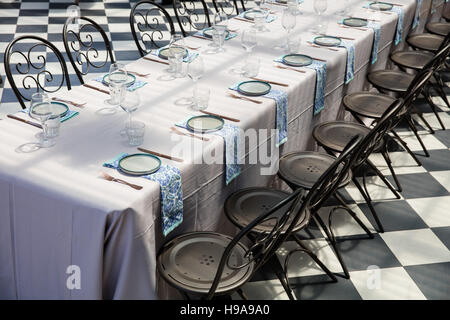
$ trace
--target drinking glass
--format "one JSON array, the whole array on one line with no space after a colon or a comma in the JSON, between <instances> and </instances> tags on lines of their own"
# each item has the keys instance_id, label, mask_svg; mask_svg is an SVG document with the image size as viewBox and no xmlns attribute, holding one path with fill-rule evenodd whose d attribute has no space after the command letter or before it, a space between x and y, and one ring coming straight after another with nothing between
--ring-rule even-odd
<instances>
[{"instance_id":1,"label":"drinking glass","mask_svg":"<svg viewBox=\"0 0 450 320\"><path fill-rule=\"evenodd\" d=\"M210 89L209 88L201 87L197 87L195 88L194 89L194 102L192 106L192 109L198 111L207 109L207 108L209 104L210 93Z\"/></svg>"},{"instance_id":2,"label":"drinking glass","mask_svg":"<svg viewBox=\"0 0 450 320\"><path fill-rule=\"evenodd\" d=\"M322 32L324 27L323 14L327 9L327 0L314 0L314 9L316 13L318 16L318 23L315 29L314 28L315 33L320 33Z\"/></svg>"},{"instance_id":3,"label":"drinking glass","mask_svg":"<svg viewBox=\"0 0 450 320\"><path fill-rule=\"evenodd\" d=\"M182 70L182 66L184 55L186 51L186 47L183 35L175 34L171 36L171 40L169 46L168 58L169 64L169 73L174 73L174 77L181 78L183 77Z\"/></svg>"},{"instance_id":4,"label":"drinking glass","mask_svg":"<svg viewBox=\"0 0 450 320\"><path fill-rule=\"evenodd\" d=\"M55 145L55 140L48 137L47 131L47 127L46 123L50 118L52 114L51 105L50 99L46 93L38 93L33 94L31 98L31 104L29 110L29 116L34 119L38 120L41 124L43 130L41 140L38 146L42 148L46 148L51 147Z\"/></svg>"},{"instance_id":5,"label":"drinking glass","mask_svg":"<svg viewBox=\"0 0 450 320\"><path fill-rule=\"evenodd\" d=\"M296 17L292 12L292 11L288 9L284 9L283 11L282 20L282 24L283 28L287 31L287 38L288 38L291 31L296 25Z\"/></svg>"},{"instance_id":6,"label":"drinking glass","mask_svg":"<svg viewBox=\"0 0 450 320\"><path fill-rule=\"evenodd\" d=\"M139 94L135 91L127 91L125 90L122 98L120 102L120 106L124 111L128 113L128 123L132 123L132 113L137 110L140 104L140 98ZM125 125L125 129L126 131L126 127Z\"/></svg>"},{"instance_id":7,"label":"drinking glass","mask_svg":"<svg viewBox=\"0 0 450 320\"><path fill-rule=\"evenodd\" d=\"M61 118L58 116L53 116L47 120L46 123L46 134L47 138L52 139L54 139L59 136L60 127L61 123Z\"/></svg>"},{"instance_id":8,"label":"drinking glass","mask_svg":"<svg viewBox=\"0 0 450 320\"><path fill-rule=\"evenodd\" d=\"M246 52L250 54L251 53L253 48L257 45L256 32L256 30L252 28L248 29L246 29L242 31L241 39L241 43L244 48L245 48Z\"/></svg>"},{"instance_id":9,"label":"drinking glass","mask_svg":"<svg viewBox=\"0 0 450 320\"><path fill-rule=\"evenodd\" d=\"M126 126L126 135L127 133L128 141L129 145L133 146L137 146L142 145L143 141L144 141L145 131L145 125L143 122L137 121L130 121Z\"/></svg>"},{"instance_id":10,"label":"drinking glass","mask_svg":"<svg viewBox=\"0 0 450 320\"><path fill-rule=\"evenodd\" d=\"M299 4L299 0L287 0L287 6L290 11L295 15L301 15L301 13L298 8Z\"/></svg>"},{"instance_id":11,"label":"drinking glass","mask_svg":"<svg viewBox=\"0 0 450 320\"><path fill-rule=\"evenodd\" d=\"M288 54L293 54L298 53L301 43L301 36L298 34L292 34L292 33L288 36L287 43L287 48Z\"/></svg>"},{"instance_id":12,"label":"drinking glass","mask_svg":"<svg viewBox=\"0 0 450 320\"><path fill-rule=\"evenodd\" d=\"M225 42L226 32L226 26L222 25L216 25L214 26L213 27L212 37L213 39L213 43L216 48L216 52L221 52L225 51L223 48L224 40Z\"/></svg>"},{"instance_id":13,"label":"drinking glass","mask_svg":"<svg viewBox=\"0 0 450 320\"><path fill-rule=\"evenodd\" d=\"M204 72L204 65L203 60L200 55L196 57L196 58L188 63L187 72L188 76L191 78L194 83L194 92L193 96L195 96L195 91L197 87L198 80L203 76ZM193 100L195 99L194 97Z\"/></svg>"},{"instance_id":14,"label":"drinking glass","mask_svg":"<svg viewBox=\"0 0 450 320\"><path fill-rule=\"evenodd\" d=\"M269 11L264 9L258 8L254 13L254 27L257 31L262 32L269 32L270 30L266 28L267 18L269 14Z\"/></svg>"},{"instance_id":15,"label":"drinking glass","mask_svg":"<svg viewBox=\"0 0 450 320\"><path fill-rule=\"evenodd\" d=\"M111 63L109 71L109 81L110 99L106 101L109 105L118 106L119 104L119 99L121 95L122 90L124 90L127 77L127 72L124 64L120 63Z\"/></svg>"},{"instance_id":16,"label":"drinking glass","mask_svg":"<svg viewBox=\"0 0 450 320\"><path fill-rule=\"evenodd\" d=\"M244 67L242 69L243 73L241 74L246 77L255 77L258 75L260 66L260 60L259 58L254 56L254 55L249 54L246 59Z\"/></svg>"}]
</instances>

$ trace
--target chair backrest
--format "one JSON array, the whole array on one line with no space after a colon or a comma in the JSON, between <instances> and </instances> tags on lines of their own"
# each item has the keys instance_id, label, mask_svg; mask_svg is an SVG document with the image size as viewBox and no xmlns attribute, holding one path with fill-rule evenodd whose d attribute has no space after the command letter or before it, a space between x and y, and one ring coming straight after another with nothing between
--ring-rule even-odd
<instances>
[{"instance_id":1,"label":"chair backrest","mask_svg":"<svg viewBox=\"0 0 450 320\"><path fill-rule=\"evenodd\" d=\"M71 17L66 20L63 29L63 41L66 52L80 82L84 84L83 76L88 74L92 68L99 69L105 68L108 62L114 63L115 61L112 51L110 42L105 32L100 25L91 19L86 17Z\"/></svg>"},{"instance_id":2,"label":"chair backrest","mask_svg":"<svg viewBox=\"0 0 450 320\"><path fill-rule=\"evenodd\" d=\"M208 299L212 298L217 288L226 264L228 268L235 270L246 267L251 263L255 263L255 271L271 258L293 230L299 226L306 226L310 219L310 213L316 204L321 203L336 190L350 168L352 160L354 157L354 151L362 140L362 136L356 136L349 142L344 150L339 157L334 162L322 175L305 196L303 189L299 188L282 201L272 207L250 223L237 234L225 249L222 256L211 287L206 298ZM229 261L234 249L242 239L251 233L258 225L267 223L269 220L273 220L274 227L270 231L260 235L254 242L247 251L245 255L246 260L242 265L236 266L230 266Z\"/></svg>"},{"instance_id":3,"label":"chair backrest","mask_svg":"<svg viewBox=\"0 0 450 320\"><path fill-rule=\"evenodd\" d=\"M131 10L129 20L133 38L141 56L144 56L149 53L151 49L159 48L163 47L169 43L171 38L176 33L172 19L166 10L160 5L150 0L142 0L135 4Z\"/></svg>"},{"instance_id":4,"label":"chair backrest","mask_svg":"<svg viewBox=\"0 0 450 320\"><path fill-rule=\"evenodd\" d=\"M204 0L173 0L173 8L180 28L184 36L186 36L190 33L198 31L211 26L208 8Z\"/></svg>"},{"instance_id":5,"label":"chair backrest","mask_svg":"<svg viewBox=\"0 0 450 320\"><path fill-rule=\"evenodd\" d=\"M448 57L450 49L450 33L449 33L441 45L439 49L436 53L433 59L427 63L424 67L424 69L434 68L435 69L439 68L444 62L447 57Z\"/></svg>"},{"instance_id":6,"label":"chair backrest","mask_svg":"<svg viewBox=\"0 0 450 320\"><path fill-rule=\"evenodd\" d=\"M24 35L12 40L6 48L4 58L4 64L6 76L22 108L25 109L25 101L30 101L33 93L42 91L48 93L52 93L57 91L65 85L70 91L71 87L67 66L61 53L53 44L45 39L36 36L28 35ZM49 54L54 54L59 62L59 66L56 70L54 65L48 66L48 60ZM22 83L19 89L17 82ZM47 52L49 48L50 52Z\"/></svg>"},{"instance_id":7,"label":"chair backrest","mask_svg":"<svg viewBox=\"0 0 450 320\"><path fill-rule=\"evenodd\" d=\"M236 0L212 0L216 12L223 12L229 17L235 16L239 14L240 12L238 5ZM237 1L241 2L242 10L244 10L243 3L239 0Z\"/></svg>"}]
</instances>

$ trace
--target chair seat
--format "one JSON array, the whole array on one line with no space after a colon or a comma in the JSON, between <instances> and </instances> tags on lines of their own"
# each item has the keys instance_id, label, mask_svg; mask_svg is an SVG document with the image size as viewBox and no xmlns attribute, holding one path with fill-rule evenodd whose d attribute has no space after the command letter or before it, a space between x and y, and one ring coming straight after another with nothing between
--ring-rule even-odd
<instances>
[{"instance_id":1,"label":"chair seat","mask_svg":"<svg viewBox=\"0 0 450 320\"><path fill-rule=\"evenodd\" d=\"M422 33L424 34L420 34L409 36L407 39L407 43L412 47L416 49L425 50L435 52L438 50L441 44L444 39L444 37L437 35L429 33Z\"/></svg>"},{"instance_id":2,"label":"chair seat","mask_svg":"<svg viewBox=\"0 0 450 320\"><path fill-rule=\"evenodd\" d=\"M267 211L272 207L290 195L289 193L279 190L262 187L254 187L240 190L228 197L225 203L224 210L230 221L238 227L243 228L258 217L262 212ZM254 227L252 231L259 233L270 233L274 227L276 222L275 219L268 219L268 220ZM294 232L299 230L306 226L307 221L304 221L303 217L300 217L298 224L293 229ZM286 212L287 207L283 207L271 215L271 217L278 217ZM289 218L286 228L289 226L291 220Z\"/></svg>"},{"instance_id":3,"label":"chair seat","mask_svg":"<svg viewBox=\"0 0 450 320\"><path fill-rule=\"evenodd\" d=\"M223 253L225 249L232 239L231 237L217 233L209 232L193 232L178 236L164 245L159 254L157 260L157 264L158 270L162 277L171 285L185 292L201 294L206 294L210 289ZM226 264L219 284L216 293L223 294L237 289L251 277L254 269L254 265L251 261L248 265L239 269L231 269ZM238 243L235 247L230 257L229 262L231 266L240 266L245 264L249 261L245 256L247 248L244 244Z\"/></svg>"},{"instance_id":4,"label":"chair seat","mask_svg":"<svg viewBox=\"0 0 450 320\"><path fill-rule=\"evenodd\" d=\"M426 30L430 32L431 33L446 37L449 32L450 32L450 23L435 22L431 22L426 24Z\"/></svg>"},{"instance_id":5,"label":"chair seat","mask_svg":"<svg viewBox=\"0 0 450 320\"><path fill-rule=\"evenodd\" d=\"M398 51L391 55L391 60L395 63L401 67L406 68L417 70L422 70L426 64L432 60L434 56L432 53L424 51Z\"/></svg>"},{"instance_id":6,"label":"chair seat","mask_svg":"<svg viewBox=\"0 0 450 320\"><path fill-rule=\"evenodd\" d=\"M352 138L358 134L365 136L370 132L370 128L353 122L341 121L331 121L322 123L316 126L313 131L313 136L316 141L322 146L334 152L342 152L347 144ZM378 150L382 147L383 140L381 140L378 145L374 148L374 152Z\"/></svg>"},{"instance_id":7,"label":"chair seat","mask_svg":"<svg viewBox=\"0 0 450 320\"><path fill-rule=\"evenodd\" d=\"M414 75L408 74L404 72L400 71L390 70L378 70L368 74L368 81L378 89L394 92L401 93L405 93L407 90L410 84L414 79Z\"/></svg>"},{"instance_id":8,"label":"chair seat","mask_svg":"<svg viewBox=\"0 0 450 320\"><path fill-rule=\"evenodd\" d=\"M311 151L303 151L301 152L294 152L281 156L279 163L279 174L283 180L287 181L290 185L294 185L306 189L310 189L319 178L333 163L336 159L336 157L327 154ZM342 182L340 183L339 188L343 187L349 183L352 177L351 172L349 172L344 178Z\"/></svg>"},{"instance_id":9,"label":"chair seat","mask_svg":"<svg viewBox=\"0 0 450 320\"><path fill-rule=\"evenodd\" d=\"M394 98L384 94L369 92L357 92L345 96L343 100L344 106L349 110L359 115L366 117L372 118L379 119L387 109L395 100Z\"/></svg>"}]
</instances>

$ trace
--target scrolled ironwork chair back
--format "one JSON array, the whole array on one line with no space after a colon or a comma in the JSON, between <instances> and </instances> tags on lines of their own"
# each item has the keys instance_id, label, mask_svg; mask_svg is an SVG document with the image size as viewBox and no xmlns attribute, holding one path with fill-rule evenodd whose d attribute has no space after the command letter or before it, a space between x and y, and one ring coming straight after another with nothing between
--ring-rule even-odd
<instances>
[{"instance_id":1,"label":"scrolled ironwork chair back","mask_svg":"<svg viewBox=\"0 0 450 320\"><path fill-rule=\"evenodd\" d=\"M204 0L173 0L173 8L180 28L184 36L188 36L188 33L195 32L211 26L208 8Z\"/></svg>"},{"instance_id":2,"label":"scrolled ironwork chair back","mask_svg":"<svg viewBox=\"0 0 450 320\"><path fill-rule=\"evenodd\" d=\"M211 287L206 298L209 299L213 297L222 276L225 266L232 269L240 269L246 267L251 263L255 264L254 270L256 270L271 258L295 228L301 226L306 226L310 220L313 203L320 202L330 195L338 186L348 171L354 150L362 138L359 136L353 138L339 158L326 170L306 195L304 190L300 188L295 191L286 198L268 210L264 212L240 231L226 247L222 256ZM244 237L255 233L258 235L245 254L246 261L240 265L230 265L229 261L235 247ZM255 232L255 228L262 225L267 225L270 220L273 227L268 231L263 233L259 232Z\"/></svg>"},{"instance_id":3,"label":"scrolled ironwork chair back","mask_svg":"<svg viewBox=\"0 0 450 320\"><path fill-rule=\"evenodd\" d=\"M236 0L212 0L216 12L224 12L228 17L232 17L237 15L239 14L239 10L238 5ZM242 5L242 10L244 10L243 7Z\"/></svg>"},{"instance_id":4,"label":"scrolled ironwork chair back","mask_svg":"<svg viewBox=\"0 0 450 320\"><path fill-rule=\"evenodd\" d=\"M83 76L88 74L92 68L97 69L105 67L108 62L113 63L115 62L110 42L105 32L101 27L101 26L91 19L86 17L71 17L66 20L63 30L63 40L66 52L80 82L84 84ZM95 36L97 32L101 37L101 42L95 41L92 32ZM105 50L105 54L101 53Z\"/></svg>"},{"instance_id":5,"label":"scrolled ironwork chair back","mask_svg":"<svg viewBox=\"0 0 450 320\"><path fill-rule=\"evenodd\" d=\"M170 42L171 36L175 34L175 29L172 19L166 10L160 5L150 0L144 0L135 4L131 10L130 15L130 25L133 37L134 40L141 56L144 56L149 53L151 49L160 48L165 46Z\"/></svg>"},{"instance_id":6,"label":"scrolled ironwork chair back","mask_svg":"<svg viewBox=\"0 0 450 320\"><path fill-rule=\"evenodd\" d=\"M71 87L67 66L61 53L53 44L45 39L35 36L29 35L25 35L12 40L6 48L4 58L4 64L6 76L22 108L26 108L24 100L31 101L31 95L36 92L54 93L61 89L65 83L69 91ZM49 70L47 55L50 54L45 52L49 49L56 56L59 63L60 73L57 74ZM21 79L21 88L17 87L16 80L19 76ZM33 40L32 44L27 40Z\"/></svg>"}]
</instances>

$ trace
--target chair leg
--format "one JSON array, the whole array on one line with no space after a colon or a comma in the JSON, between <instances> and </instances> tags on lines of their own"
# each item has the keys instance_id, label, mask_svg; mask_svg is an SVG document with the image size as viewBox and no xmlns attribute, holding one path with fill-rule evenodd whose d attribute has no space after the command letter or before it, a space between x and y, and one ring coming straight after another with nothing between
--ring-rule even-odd
<instances>
[{"instance_id":1,"label":"chair leg","mask_svg":"<svg viewBox=\"0 0 450 320\"><path fill-rule=\"evenodd\" d=\"M402 188L397 176L393 168L391 160L387 150L382 150L381 153L384 159L387 164L390 171L397 186L397 190L398 192L402 192Z\"/></svg>"},{"instance_id":2,"label":"chair leg","mask_svg":"<svg viewBox=\"0 0 450 320\"><path fill-rule=\"evenodd\" d=\"M401 138L394 130L391 130L391 132L398 141L402 146L410 155L415 161L418 165L418 166L422 166L422 164L415 154L410 149L407 145L407 143L402 139Z\"/></svg>"},{"instance_id":3,"label":"chair leg","mask_svg":"<svg viewBox=\"0 0 450 320\"><path fill-rule=\"evenodd\" d=\"M445 129L445 127L437 111L437 107L432 100L429 91L425 89L423 92L423 94L425 97L432 110L441 126L444 131Z\"/></svg>"},{"instance_id":4,"label":"chair leg","mask_svg":"<svg viewBox=\"0 0 450 320\"><path fill-rule=\"evenodd\" d=\"M243 300L248 300L248 298L242 290L243 289L238 289L237 292Z\"/></svg>"},{"instance_id":5,"label":"chair leg","mask_svg":"<svg viewBox=\"0 0 450 320\"><path fill-rule=\"evenodd\" d=\"M441 76L438 71L433 74L433 76L436 81L436 83L434 87L435 89L443 100L448 108L450 108L450 104L446 95L443 89L444 88L444 84Z\"/></svg>"},{"instance_id":6,"label":"chair leg","mask_svg":"<svg viewBox=\"0 0 450 320\"><path fill-rule=\"evenodd\" d=\"M406 118L409 126L413 132L420 144L424 152L426 157L429 157L430 155L418 132L416 127L414 123L410 117L408 115Z\"/></svg>"},{"instance_id":7,"label":"chair leg","mask_svg":"<svg viewBox=\"0 0 450 320\"><path fill-rule=\"evenodd\" d=\"M387 179L372 162L368 159L366 161L369 165L375 172L385 184L391 191L395 196L397 199L401 199L401 197L399 193L397 191ZM371 200L369 196L369 200Z\"/></svg>"},{"instance_id":8,"label":"chair leg","mask_svg":"<svg viewBox=\"0 0 450 320\"><path fill-rule=\"evenodd\" d=\"M422 113L421 112L417 112L419 113L416 113L422 121L426 126L431 134L434 134L435 132L434 130L428 122L424 117Z\"/></svg>"},{"instance_id":9,"label":"chair leg","mask_svg":"<svg viewBox=\"0 0 450 320\"><path fill-rule=\"evenodd\" d=\"M330 277L333 282L337 282L337 278L336 277L320 260L315 254L304 245L298 236L294 234L293 237L297 243L304 251L306 253L313 259L326 274Z\"/></svg>"},{"instance_id":10,"label":"chair leg","mask_svg":"<svg viewBox=\"0 0 450 320\"><path fill-rule=\"evenodd\" d=\"M286 280L288 278L280 271L278 271L274 270L274 271L283 287L290 300L296 300L292 292L292 290Z\"/></svg>"},{"instance_id":11,"label":"chair leg","mask_svg":"<svg viewBox=\"0 0 450 320\"><path fill-rule=\"evenodd\" d=\"M360 184L355 177L352 180L364 198L376 222L380 233L383 233L384 231L384 227L383 227L375 210L370 199L368 199L368 198Z\"/></svg>"}]
</instances>

